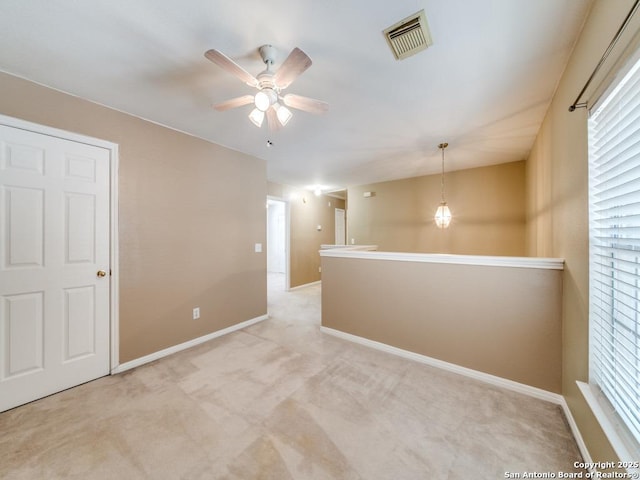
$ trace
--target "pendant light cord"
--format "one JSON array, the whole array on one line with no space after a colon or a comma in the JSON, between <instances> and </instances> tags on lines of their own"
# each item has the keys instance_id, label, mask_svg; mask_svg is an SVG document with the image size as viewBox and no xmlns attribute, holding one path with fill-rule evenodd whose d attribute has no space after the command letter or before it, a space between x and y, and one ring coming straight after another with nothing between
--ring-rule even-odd
<instances>
[{"instance_id":1,"label":"pendant light cord","mask_svg":"<svg viewBox=\"0 0 640 480\"><path fill-rule=\"evenodd\" d=\"M444 179L444 150L448 145L448 143L442 143L438 145L442 152L442 160L441 181L441 203L444 204L445 202L444 190L445 186Z\"/></svg>"}]
</instances>

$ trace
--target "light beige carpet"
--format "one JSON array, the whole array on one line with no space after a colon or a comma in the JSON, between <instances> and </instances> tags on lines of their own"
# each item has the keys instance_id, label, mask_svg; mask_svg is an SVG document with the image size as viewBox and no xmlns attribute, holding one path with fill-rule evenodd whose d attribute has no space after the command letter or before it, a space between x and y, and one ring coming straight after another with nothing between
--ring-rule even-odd
<instances>
[{"instance_id":1,"label":"light beige carpet","mask_svg":"<svg viewBox=\"0 0 640 480\"><path fill-rule=\"evenodd\" d=\"M320 332L320 286L314 286L292 292L270 291L270 320L117 376L104 378L0 414L0 478L5 479L326 479L505 479L505 472L570 472L580 455L558 406L327 336Z\"/></svg>"}]
</instances>

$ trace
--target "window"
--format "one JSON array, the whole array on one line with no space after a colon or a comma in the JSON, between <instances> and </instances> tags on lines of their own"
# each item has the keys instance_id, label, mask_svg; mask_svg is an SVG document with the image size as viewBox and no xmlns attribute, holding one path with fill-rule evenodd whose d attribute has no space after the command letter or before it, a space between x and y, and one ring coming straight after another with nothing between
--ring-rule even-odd
<instances>
[{"instance_id":1,"label":"window","mask_svg":"<svg viewBox=\"0 0 640 480\"><path fill-rule=\"evenodd\" d=\"M637 62L592 111L589 121L590 288L590 383L604 412L631 455L637 454L640 443L640 62Z\"/></svg>"}]
</instances>

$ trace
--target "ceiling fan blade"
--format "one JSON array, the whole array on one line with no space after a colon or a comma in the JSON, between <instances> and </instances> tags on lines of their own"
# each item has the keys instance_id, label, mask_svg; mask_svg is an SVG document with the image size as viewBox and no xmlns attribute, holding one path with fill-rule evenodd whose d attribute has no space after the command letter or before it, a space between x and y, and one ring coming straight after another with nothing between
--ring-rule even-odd
<instances>
[{"instance_id":1,"label":"ceiling fan blade","mask_svg":"<svg viewBox=\"0 0 640 480\"><path fill-rule=\"evenodd\" d=\"M219 103L213 106L213 108L219 111L224 111L246 105L254 102L254 95L245 95L240 97L235 98Z\"/></svg>"},{"instance_id":2,"label":"ceiling fan blade","mask_svg":"<svg viewBox=\"0 0 640 480\"><path fill-rule=\"evenodd\" d=\"M323 101L318 100L294 94L288 94L281 98L284 104L289 107L317 114L321 114L327 112L329 107L329 104Z\"/></svg>"},{"instance_id":3,"label":"ceiling fan blade","mask_svg":"<svg viewBox=\"0 0 640 480\"><path fill-rule=\"evenodd\" d=\"M281 125L278 119L277 114L275 110L272 105L266 112L266 115L268 124L270 131L274 132L280 130Z\"/></svg>"},{"instance_id":4,"label":"ceiling fan blade","mask_svg":"<svg viewBox=\"0 0 640 480\"><path fill-rule=\"evenodd\" d=\"M238 78L242 81L251 86L256 87L258 86L258 80L253 76L224 54L214 49L211 49L205 52L205 57L217 65Z\"/></svg>"},{"instance_id":5,"label":"ceiling fan blade","mask_svg":"<svg viewBox=\"0 0 640 480\"><path fill-rule=\"evenodd\" d=\"M303 51L296 47L291 52L274 75L274 80L277 86L281 89L287 88L294 80L311 66L312 60Z\"/></svg>"}]
</instances>

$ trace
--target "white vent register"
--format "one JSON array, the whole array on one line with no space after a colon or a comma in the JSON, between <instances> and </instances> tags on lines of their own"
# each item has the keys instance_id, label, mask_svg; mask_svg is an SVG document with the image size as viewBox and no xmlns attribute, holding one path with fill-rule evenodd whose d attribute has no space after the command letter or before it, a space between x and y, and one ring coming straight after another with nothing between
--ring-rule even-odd
<instances>
[{"instance_id":1,"label":"white vent register","mask_svg":"<svg viewBox=\"0 0 640 480\"><path fill-rule=\"evenodd\" d=\"M409 57L429 47L433 42L429 30L424 10L421 10L384 30L383 33L396 59L401 60Z\"/></svg>"}]
</instances>

